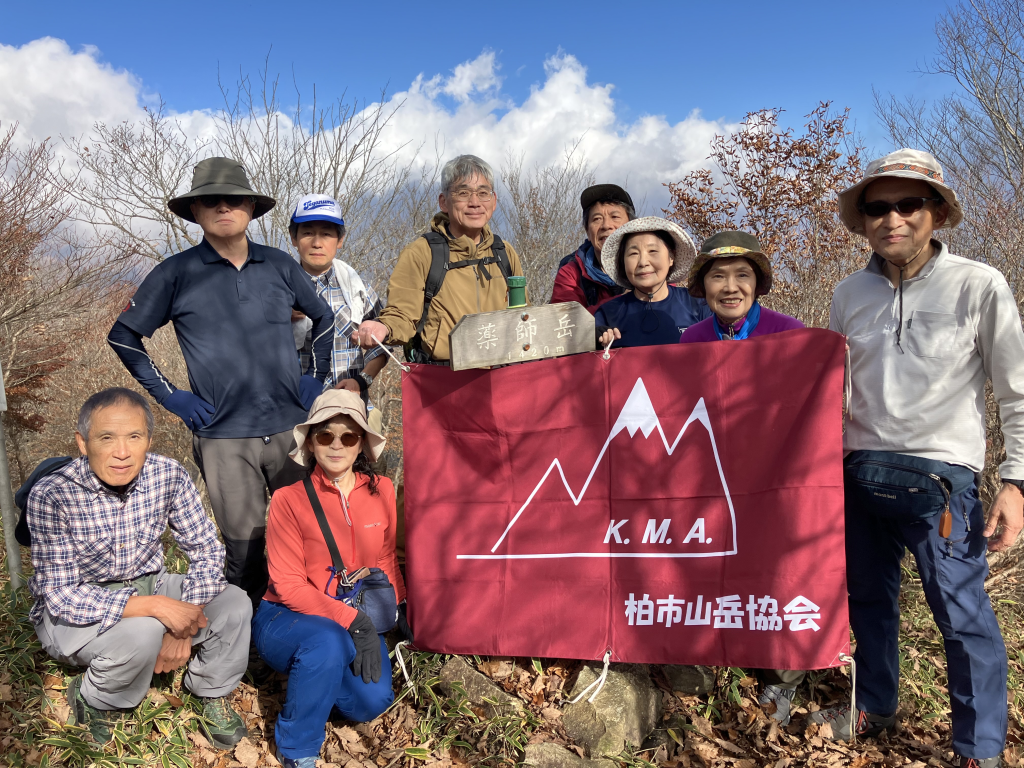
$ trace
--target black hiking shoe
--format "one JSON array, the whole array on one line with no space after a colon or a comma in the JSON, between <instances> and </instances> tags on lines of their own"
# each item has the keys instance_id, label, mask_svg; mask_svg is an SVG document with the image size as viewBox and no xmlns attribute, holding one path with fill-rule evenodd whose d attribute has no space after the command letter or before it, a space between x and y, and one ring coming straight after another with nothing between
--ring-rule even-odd
<instances>
[{"instance_id":1,"label":"black hiking shoe","mask_svg":"<svg viewBox=\"0 0 1024 768\"><path fill-rule=\"evenodd\" d=\"M81 695L81 687L84 677L84 673L73 678L67 689L67 701L72 713L67 724L80 726L86 728L98 744L103 745L111 740L111 729L121 710L104 710L96 708L88 704Z\"/></svg>"},{"instance_id":2,"label":"black hiking shoe","mask_svg":"<svg viewBox=\"0 0 1024 768\"><path fill-rule=\"evenodd\" d=\"M204 719L201 723L205 735L214 747L221 750L233 748L241 739L247 735L247 730L241 718L232 708L226 697L204 698L202 715Z\"/></svg>"}]
</instances>

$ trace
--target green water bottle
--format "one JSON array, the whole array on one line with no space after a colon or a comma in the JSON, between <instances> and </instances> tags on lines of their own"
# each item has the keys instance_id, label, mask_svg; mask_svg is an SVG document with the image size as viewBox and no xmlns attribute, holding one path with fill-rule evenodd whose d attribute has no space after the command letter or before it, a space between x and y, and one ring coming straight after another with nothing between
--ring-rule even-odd
<instances>
[{"instance_id":1,"label":"green water bottle","mask_svg":"<svg viewBox=\"0 0 1024 768\"><path fill-rule=\"evenodd\" d=\"M526 278L522 276L511 276L507 278L508 294L508 308L518 308L527 306L526 297Z\"/></svg>"}]
</instances>

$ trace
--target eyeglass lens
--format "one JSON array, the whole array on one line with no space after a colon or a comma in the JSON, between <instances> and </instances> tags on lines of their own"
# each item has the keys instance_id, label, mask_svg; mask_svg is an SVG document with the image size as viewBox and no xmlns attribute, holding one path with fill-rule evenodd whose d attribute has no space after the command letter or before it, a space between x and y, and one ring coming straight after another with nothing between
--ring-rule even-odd
<instances>
[{"instance_id":1,"label":"eyeglass lens","mask_svg":"<svg viewBox=\"0 0 1024 768\"><path fill-rule=\"evenodd\" d=\"M886 201L872 201L863 205L863 212L870 217L882 217L888 214L894 209L899 213L905 215L912 214L922 209L926 202L932 201L939 202L940 200L936 198L918 197L907 197L895 203L890 203Z\"/></svg>"},{"instance_id":2,"label":"eyeglass lens","mask_svg":"<svg viewBox=\"0 0 1024 768\"><path fill-rule=\"evenodd\" d=\"M356 446L361 436L353 432L346 432L341 435L337 435L330 431L323 431L316 434L314 437L315 442L322 447L328 447L332 445L336 439L340 439L343 446L348 447Z\"/></svg>"},{"instance_id":3,"label":"eyeglass lens","mask_svg":"<svg viewBox=\"0 0 1024 768\"><path fill-rule=\"evenodd\" d=\"M201 205L206 208L214 208L218 206L222 200L230 207L235 208L241 207L246 199L244 195L203 195L198 198Z\"/></svg>"},{"instance_id":4,"label":"eyeglass lens","mask_svg":"<svg viewBox=\"0 0 1024 768\"><path fill-rule=\"evenodd\" d=\"M472 190L465 188L453 190L452 195L456 200L463 201L467 201L474 198L482 202L489 202L494 195L493 191L484 189Z\"/></svg>"}]
</instances>

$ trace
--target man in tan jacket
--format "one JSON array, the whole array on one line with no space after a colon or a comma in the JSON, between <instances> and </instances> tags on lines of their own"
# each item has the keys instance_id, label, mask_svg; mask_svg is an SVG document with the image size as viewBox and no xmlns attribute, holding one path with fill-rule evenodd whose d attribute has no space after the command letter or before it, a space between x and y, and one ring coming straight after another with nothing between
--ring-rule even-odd
<instances>
[{"instance_id":1,"label":"man in tan jacket","mask_svg":"<svg viewBox=\"0 0 1024 768\"><path fill-rule=\"evenodd\" d=\"M489 222L497 207L493 171L486 162L472 155L462 155L446 163L442 171L442 191L439 197L440 212L432 220L431 231L404 248L389 281L387 303L378 320L362 322L353 337L364 349L375 346L374 338L390 345L405 344L412 361L447 363L450 357L449 332L466 315L506 309L506 278L511 275L523 276L519 255L490 230ZM442 252L447 247L448 263L439 288L433 297L425 295L434 251Z\"/></svg>"}]
</instances>

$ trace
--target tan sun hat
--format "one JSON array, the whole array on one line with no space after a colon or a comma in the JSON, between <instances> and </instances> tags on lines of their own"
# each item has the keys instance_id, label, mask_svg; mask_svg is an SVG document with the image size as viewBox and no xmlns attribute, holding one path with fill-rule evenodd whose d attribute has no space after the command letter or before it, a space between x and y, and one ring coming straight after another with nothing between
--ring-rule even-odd
<instances>
[{"instance_id":1,"label":"tan sun hat","mask_svg":"<svg viewBox=\"0 0 1024 768\"><path fill-rule=\"evenodd\" d=\"M634 286L618 268L618 251L624 238L631 234L663 231L669 234L675 244L675 256L673 265L668 274L667 283L678 284L685 280L691 264L696 256L696 248L691 238L679 225L660 217L649 216L632 220L612 232L602 246L601 254L602 268L619 285L630 290Z\"/></svg>"},{"instance_id":2,"label":"tan sun hat","mask_svg":"<svg viewBox=\"0 0 1024 768\"><path fill-rule=\"evenodd\" d=\"M309 466L314 458L306 447L306 439L310 426L320 424L340 415L350 417L365 433L362 451L373 461L377 461L382 453L386 440L383 436L369 427L364 403L357 393L347 390L331 389L318 396L311 407L306 421L294 427L293 436L297 447L290 452L289 456L302 466Z\"/></svg>"},{"instance_id":3,"label":"tan sun hat","mask_svg":"<svg viewBox=\"0 0 1024 768\"><path fill-rule=\"evenodd\" d=\"M862 192L871 183L883 177L907 178L927 182L938 193L949 206L948 216L941 228L954 228L962 222L963 213L955 192L944 183L941 166L933 155L925 151L903 148L869 163L863 180L838 195L840 217L847 228L853 233L864 236L863 215L858 206Z\"/></svg>"}]
</instances>

